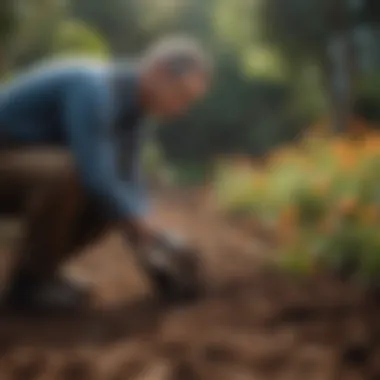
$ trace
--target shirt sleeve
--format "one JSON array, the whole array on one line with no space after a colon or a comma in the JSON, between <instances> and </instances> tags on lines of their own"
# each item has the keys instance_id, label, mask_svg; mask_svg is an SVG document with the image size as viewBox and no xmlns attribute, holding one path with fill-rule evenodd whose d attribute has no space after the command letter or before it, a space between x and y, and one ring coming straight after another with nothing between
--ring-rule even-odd
<instances>
[{"instance_id":1,"label":"shirt sleeve","mask_svg":"<svg viewBox=\"0 0 380 380\"><path fill-rule=\"evenodd\" d=\"M83 183L87 190L102 201L109 211L111 217L116 219L141 216L146 210L137 188L131 183L124 181L119 177L117 167L117 158L113 134L111 130L112 112L112 106L108 91L97 79L91 77L76 83L66 96L65 107L65 125L70 146L75 158L76 164Z\"/></svg>"},{"instance_id":2,"label":"shirt sleeve","mask_svg":"<svg viewBox=\"0 0 380 380\"><path fill-rule=\"evenodd\" d=\"M149 207L148 200L147 192L146 179L144 175L144 170L143 165L145 150L145 142L148 140L149 136L148 134L149 130L146 126L146 121L142 121L138 128L134 128L133 140L138 145L132 150L131 165L130 172L131 170L131 179L135 185L135 188L139 195L140 193L141 209L147 211Z\"/></svg>"}]
</instances>

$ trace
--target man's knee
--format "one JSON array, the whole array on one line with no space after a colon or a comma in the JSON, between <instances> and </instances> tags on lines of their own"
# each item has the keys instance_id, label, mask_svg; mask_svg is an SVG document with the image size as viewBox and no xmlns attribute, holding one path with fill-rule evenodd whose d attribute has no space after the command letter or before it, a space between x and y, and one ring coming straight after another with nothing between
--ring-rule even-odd
<instances>
[{"instance_id":1,"label":"man's knee","mask_svg":"<svg viewBox=\"0 0 380 380\"><path fill-rule=\"evenodd\" d=\"M73 165L68 152L62 150L47 148L12 148L6 149L2 148L0 152L0 213L7 213L18 214L24 211L30 197L33 193L39 189L46 187L67 179L73 183Z\"/></svg>"},{"instance_id":2,"label":"man's knee","mask_svg":"<svg viewBox=\"0 0 380 380\"><path fill-rule=\"evenodd\" d=\"M98 239L107 231L112 227L112 223L109 219L107 214L99 201L86 191L75 169L69 165L61 168L55 175L46 180L44 185L36 188L34 204L29 209L30 211L29 216L31 221L38 220L45 225L51 225L46 230L52 229L52 235L57 236L57 241L62 239L67 241L67 246L66 250L68 254L82 248Z\"/></svg>"},{"instance_id":3,"label":"man's knee","mask_svg":"<svg viewBox=\"0 0 380 380\"><path fill-rule=\"evenodd\" d=\"M112 225L99 201L93 198L83 187L70 154L67 150L45 147L40 148L0 149L0 213L4 212L6 208L11 208L15 212L26 215L29 227L34 231L33 225L43 225L47 230L59 227L68 230L75 228L75 232L70 233L69 239L74 238L74 245L83 244L94 239L108 229Z\"/></svg>"},{"instance_id":4,"label":"man's knee","mask_svg":"<svg viewBox=\"0 0 380 380\"><path fill-rule=\"evenodd\" d=\"M18 148L2 149L0 152L0 177L8 180L27 185L45 181L55 177L60 171L73 169L73 165L70 153L66 150L57 148L41 147L37 148Z\"/></svg>"}]
</instances>

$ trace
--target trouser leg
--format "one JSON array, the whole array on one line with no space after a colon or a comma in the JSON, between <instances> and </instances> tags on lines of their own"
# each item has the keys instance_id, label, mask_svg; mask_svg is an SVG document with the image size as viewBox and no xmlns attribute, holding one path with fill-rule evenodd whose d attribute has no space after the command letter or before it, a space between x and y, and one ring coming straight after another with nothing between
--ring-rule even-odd
<instances>
[{"instance_id":1,"label":"trouser leg","mask_svg":"<svg viewBox=\"0 0 380 380\"><path fill-rule=\"evenodd\" d=\"M55 277L60 268L66 261L75 257L88 245L100 238L110 225L98 204L85 194L75 175L71 172L62 172L57 178L32 190L26 209L24 235L19 248L20 268L32 275L41 279L47 279Z\"/></svg>"},{"instance_id":2,"label":"trouser leg","mask_svg":"<svg viewBox=\"0 0 380 380\"><path fill-rule=\"evenodd\" d=\"M85 246L94 242L110 227L110 223L97 202L87 195L80 183L68 156L61 152L43 151L12 150L0 152L0 212L19 212L24 219L22 235L17 248L18 259L13 276L11 278L9 290L10 298L22 299L31 298L31 293L36 286L47 285L54 282L61 267L66 261L76 256Z\"/></svg>"}]
</instances>

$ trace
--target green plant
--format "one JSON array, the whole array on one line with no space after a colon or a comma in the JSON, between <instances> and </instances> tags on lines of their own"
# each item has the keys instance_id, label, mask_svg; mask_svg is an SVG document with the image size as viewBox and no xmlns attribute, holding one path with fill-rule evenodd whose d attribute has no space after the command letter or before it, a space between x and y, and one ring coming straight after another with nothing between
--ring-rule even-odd
<instances>
[{"instance_id":1,"label":"green plant","mask_svg":"<svg viewBox=\"0 0 380 380\"><path fill-rule=\"evenodd\" d=\"M276 227L276 241L278 241L278 264L290 271L308 273L316 268L325 268L346 276L358 278L365 283L372 283L380 274L380 240L378 232L380 228L380 136L372 133L361 136L360 141L342 137L333 139L306 140L297 146L284 148L273 153L268 159L265 165L260 167L246 161L243 166L241 162L220 166L216 189L221 207L228 211L245 209L245 213L265 225L270 218Z\"/></svg>"}]
</instances>

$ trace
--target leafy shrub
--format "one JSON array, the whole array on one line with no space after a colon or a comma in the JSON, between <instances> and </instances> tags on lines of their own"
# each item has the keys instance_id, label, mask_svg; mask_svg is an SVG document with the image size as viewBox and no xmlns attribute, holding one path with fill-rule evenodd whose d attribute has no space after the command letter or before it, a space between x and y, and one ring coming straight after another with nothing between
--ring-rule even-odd
<instances>
[{"instance_id":1,"label":"leafy shrub","mask_svg":"<svg viewBox=\"0 0 380 380\"><path fill-rule=\"evenodd\" d=\"M330 138L306 138L296 145L282 148L274 152L267 157L264 164L255 164L249 160L225 161L218 166L216 177L216 193L220 206L229 213L243 208L257 223L274 226L273 240L277 242L279 262L286 267L304 273L323 267L332 269L346 276L354 276L366 281L373 281L380 272L380 134L366 132L353 138L351 136Z\"/></svg>"}]
</instances>

